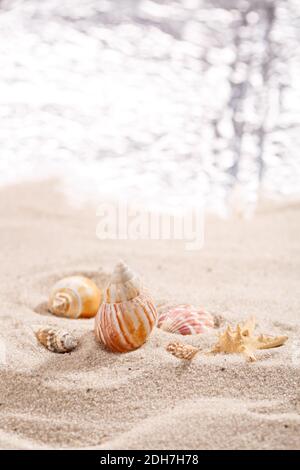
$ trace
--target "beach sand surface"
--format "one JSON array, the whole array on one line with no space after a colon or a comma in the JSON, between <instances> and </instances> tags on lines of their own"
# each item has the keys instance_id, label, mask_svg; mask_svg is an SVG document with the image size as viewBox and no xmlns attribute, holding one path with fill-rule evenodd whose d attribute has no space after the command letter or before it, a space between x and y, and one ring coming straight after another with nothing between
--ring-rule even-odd
<instances>
[{"instance_id":1,"label":"beach sand surface","mask_svg":"<svg viewBox=\"0 0 300 470\"><path fill-rule=\"evenodd\" d=\"M226 221L207 216L205 223L205 243L201 251L186 251L184 241L101 241L96 236L97 219L95 207L91 204L76 209L69 204L54 181L1 188L0 194L0 448L9 449L70 448L133 449L300 449L300 300L299 296L300 258L299 248L300 230L300 205L295 203L266 204L259 209L253 219L232 218ZM289 339L284 347L257 352L257 363L248 363L239 355L207 356L201 352L190 362L181 361L166 352L167 343L175 339L201 347L205 352L216 342L217 330L205 335L181 338L156 328L144 347L127 354L112 354L95 341L92 320L69 320L48 314L46 303L49 290L53 283L65 275L81 273L90 277L103 287L120 257L142 276L156 302L192 303L218 315L221 331L226 323L234 324L253 315L257 317L257 332L288 335ZM41 326L59 327L74 333L79 340L79 347L70 354L53 354L37 343L34 331Z\"/></svg>"}]
</instances>

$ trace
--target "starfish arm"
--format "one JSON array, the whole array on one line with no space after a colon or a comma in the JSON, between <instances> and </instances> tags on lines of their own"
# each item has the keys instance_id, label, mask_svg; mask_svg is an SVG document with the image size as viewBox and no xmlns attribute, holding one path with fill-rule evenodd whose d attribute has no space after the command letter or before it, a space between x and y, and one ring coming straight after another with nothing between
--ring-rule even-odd
<instances>
[{"instance_id":1,"label":"starfish arm","mask_svg":"<svg viewBox=\"0 0 300 470\"><path fill-rule=\"evenodd\" d=\"M216 345L207 353L210 354L217 354L221 352L221 350L219 346L220 345Z\"/></svg>"},{"instance_id":2,"label":"starfish arm","mask_svg":"<svg viewBox=\"0 0 300 470\"><path fill-rule=\"evenodd\" d=\"M256 358L253 353L253 351L247 348L245 348L242 352L242 353L248 362L256 362Z\"/></svg>"},{"instance_id":3,"label":"starfish arm","mask_svg":"<svg viewBox=\"0 0 300 470\"><path fill-rule=\"evenodd\" d=\"M287 340L288 336L268 337L262 335L258 338L257 339L257 343L256 348L259 349L266 349L279 347L283 345Z\"/></svg>"}]
</instances>

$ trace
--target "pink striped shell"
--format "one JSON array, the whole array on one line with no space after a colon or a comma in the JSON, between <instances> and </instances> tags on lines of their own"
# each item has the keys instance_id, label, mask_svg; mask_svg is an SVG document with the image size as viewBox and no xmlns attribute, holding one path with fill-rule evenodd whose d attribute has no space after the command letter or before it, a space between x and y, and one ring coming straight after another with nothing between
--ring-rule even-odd
<instances>
[{"instance_id":1,"label":"pink striped shell","mask_svg":"<svg viewBox=\"0 0 300 470\"><path fill-rule=\"evenodd\" d=\"M193 305L183 304L182 305L172 306L163 306L159 309L160 313L157 326L162 329L171 333L175 333L183 335L201 334L207 332L214 327L214 318L210 313L197 309Z\"/></svg>"},{"instance_id":2,"label":"pink striped shell","mask_svg":"<svg viewBox=\"0 0 300 470\"><path fill-rule=\"evenodd\" d=\"M135 349L144 344L155 325L157 321L157 311L152 301L149 297L141 288L140 282L128 268L125 264L119 263L115 268L114 272L105 293L105 302L101 304L95 320L95 332L97 339L113 352L127 352Z\"/></svg>"}]
</instances>

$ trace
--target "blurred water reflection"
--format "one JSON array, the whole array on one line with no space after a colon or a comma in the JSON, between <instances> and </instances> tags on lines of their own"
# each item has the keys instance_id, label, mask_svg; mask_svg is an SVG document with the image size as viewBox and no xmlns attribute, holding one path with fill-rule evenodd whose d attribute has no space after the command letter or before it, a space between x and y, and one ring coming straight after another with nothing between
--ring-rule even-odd
<instances>
[{"instance_id":1,"label":"blurred water reflection","mask_svg":"<svg viewBox=\"0 0 300 470\"><path fill-rule=\"evenodd\" d=\"M300 107L300 66L299 47L300 5L298 0L190 0L174 1L140 0L43 0L1 0L0 5L0 108L1 134L0 183L60 173L67 189L76 188L76 194L83 196L97 193L141 199L151 205L161 204L172 205L179 199L190 205L205 200L208 207L223 210L238 187L242 188L243 198L251 207L261 190L283 194L298 193L300 177L299 139Z\"/></svg>"}]
</instances>

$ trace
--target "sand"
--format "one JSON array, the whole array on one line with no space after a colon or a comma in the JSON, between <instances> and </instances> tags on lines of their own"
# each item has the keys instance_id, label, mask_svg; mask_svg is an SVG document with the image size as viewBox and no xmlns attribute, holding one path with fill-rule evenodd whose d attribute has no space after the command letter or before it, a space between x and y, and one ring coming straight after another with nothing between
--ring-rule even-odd
<instances>
[{"instance_id":1,"label":"sand","mask_svg":"<svg viewBox=\"0 0 300 470\"><path fill-rule=\"evenodd\" d=\"M300 204L271 205L262 207L252 220L232 219L227 221L206 218L204 248L198 252L186 252L182 241L99 241L96 236L97 217L92 204L80 209L71 207L52 181L4 188L0 192L0 326L0 448L25 449L52 448L143 449L300 449L300 361L299 286L300 264L299 248L300 228ZM286 345L277 349L258 352L256 363L249 364L238 355L209 357L199 353L190 364L179 360L167 353L165 347L175 336L156 329L145 346L131 353L118 355L106 351L95 340L93 333L93 320L69 320L49 315L45 304L50 286L66 274L83 273L96 280L101 286L105 283L114 264L121 257L142 275L157 302L171 301L195 303L221 316L221 329L226 322L234 323L255 314L257 318L257 331L273 334L287 334L289 339ZM60 355L51 353L37 343L33 330L42 325L62 327L74 333L80 339L80 346L70 354ZM216 331L209 334L182 338L186 342L206 349L215 342Z\"/></svg>"}]
</instances>

